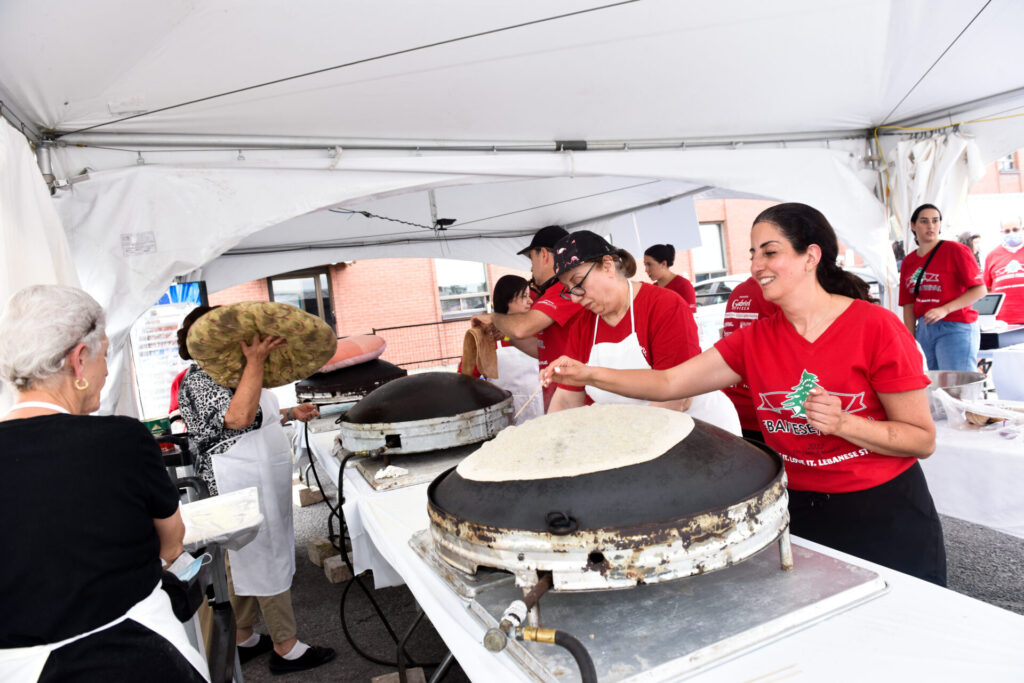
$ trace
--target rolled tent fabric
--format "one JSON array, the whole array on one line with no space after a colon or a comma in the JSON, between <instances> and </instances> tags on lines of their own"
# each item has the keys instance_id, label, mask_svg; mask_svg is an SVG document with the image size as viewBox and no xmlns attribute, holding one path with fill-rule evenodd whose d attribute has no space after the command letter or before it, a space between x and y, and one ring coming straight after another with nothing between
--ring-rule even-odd
<instances>
[{"instance_id":1,"label":"rolled tent fabric","mask_svg":"<svg viewBox=\"0 0 1024 683\"><path fill-rule=\"evenodd\" d=\"M472 327L465 333L463 344L463 354L461 368L462 374L473 375L474 366L484 377L491 379L498 379L498 366L496 350L494 341L485 329L480 327Z\"/></svg>"},{"instance_id":2,"label":"rolled tent fabric","mask_svg":"<svg viewBox=\"0 0 1024 683\"><path fill-rule=\"evenodd\" d=\"M269 388L280 386L308 377L330 359L337 347L335 333L326 322L293 306L275 302L244 302L219 307L199 318L190 329L186 342L189 353L199 366L211 376L215 382L229 388L237 387L246 363L239 342L250 343L255 335L283 337L288 345L272 351L265 364L263 386Z\"/></svg>"}]
</instances>

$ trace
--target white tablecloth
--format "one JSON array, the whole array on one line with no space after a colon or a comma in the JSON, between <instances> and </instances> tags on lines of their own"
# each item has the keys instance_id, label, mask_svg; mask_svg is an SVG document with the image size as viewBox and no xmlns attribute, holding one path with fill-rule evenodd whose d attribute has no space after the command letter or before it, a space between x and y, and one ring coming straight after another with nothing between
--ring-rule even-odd
<instances>
[{"instance_id":1,"label":"white tablecloth","mask_svg":"<svg viewBox=\"0 0 1024 683\"><path fill-rule=\"evenodd\" d=\"M930 457L920 461L937 509L940 513L983 525L1024 539L1024 437L1007 440L994 431L955 430L943 419L936 423L936 452Z\"/></svg>"},{"instance_id":2,"label":"white tablecloth","mask_svg":"<svg viewBox=\"0 0 1024 683\"><path fill-rule=\"evenodd\" d=\"M1019 681L1024 679L1024 617L798 538L796 543L878 572L892 588L887 594L698 675L696 681L846 681ZM359 499L361 522L386 561L404 577L411 591L468 676L475 681L532 681L507 653L492 654L481 645L485 629L468 611L465 602L411 550L408 541L412 534L428 525L424 487L420 486Z\"/></svg>"},{"instance_id":3,"label":"white tablecloth","mask_svg":"<svg viewBox=\"0 0 1024 683\"><path fill-rule=\"evenodd\" d=\"M345 499L343 510L352 546L353 566L357 574L372 569L375 588L403 585L405 581L383 558L364 529L358 505L361 499L389 495L388 491L376 492L354 467L347 467L344 478L343 494ZM326 485L325 476L337 487L339 483L340 460L335 454L335 440L338 430L309 434L309 450L314 456L318 475ZM307 457L305 430L298 428L293 443L298 460ZM417 487L425 490L427 483Z\"/></svg>"}]
</instances>

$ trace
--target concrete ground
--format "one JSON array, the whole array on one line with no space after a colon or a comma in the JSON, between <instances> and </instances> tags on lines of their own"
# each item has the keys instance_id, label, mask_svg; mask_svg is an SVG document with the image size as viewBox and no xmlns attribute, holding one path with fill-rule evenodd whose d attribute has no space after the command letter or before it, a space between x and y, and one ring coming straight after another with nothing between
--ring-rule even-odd
<instances>
[{"instance_id":1,"label":"concrete ground","mask_svg":"<svg viewBox=\"0 0 1024 683\"><path fill-rule=\"evenodd\" d=\"M301 639L314 644L334 647L338 654L334 661L315 670L286 676L272 676L267 669L268 654L246 664L243 669L245 680L250 682L299 680L313 682L366 682L377 676L397 671L393 665L371 663L356 654L344 637L339 617L339 605L345 584L330 584L321 570L307 559L306 541L314 536L327 536L328 505L321 503L305 508L295 508L297 569L293 585L293 598ZM1024 540L950 517L943 517L948 563L949 589L1009 610L1024 615ZM379 659L394 661L395 653L393 642L379 621L368 600L358 587L352 587L346 603L346 618L350 631L360 647ZM372 591L395 630L402 635L415 618L416 606L412 595L404 586ZM447 653L446 647L425 618L411 639L408 651L418 662L436 663ZM456 663L443 680L458 683L469 680ZM366 577L365 584L372 590L372 578ZM333 502L337 493L333 489L328 492ZM425 673L429 677L433 668L428 666Z\"/></svg>"}]
</instances>

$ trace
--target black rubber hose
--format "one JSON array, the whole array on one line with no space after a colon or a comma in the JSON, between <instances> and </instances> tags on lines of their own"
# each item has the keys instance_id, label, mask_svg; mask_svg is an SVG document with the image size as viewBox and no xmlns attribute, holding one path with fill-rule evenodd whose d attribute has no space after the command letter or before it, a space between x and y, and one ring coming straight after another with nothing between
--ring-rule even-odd
<instances>
[{"instance_id":1,"label":"black rubber hose","mask_svg":"<svg viewBox=\"0 0 1024 683\"><path fill-rule=\"evenodd\" d=\"M358 584L368 600L393 641L397 644L399 639L370 590L355 573L352 563L345 548L347 529L342 508L344 503L343 488L343 481L346 463L357 454L351 452L341 461L338 485L338 505L334 507L326 495L323 500L331 511L328 520L329 540L339 552L353 578L349 580L342 594L339 605L339 617L345 638L356 653L371 663L397 668L397 662L380 659L369 654L356 643L345 618L345 605L348 594L353 584ZM309 434L308 423L304 423L304 435L312 473L321 493L325 490L321 483L315 463L315 457L309 444ZM436 667L439 663L418 664L405 652L406 657L411 665L429 668ZM333 528L333 516L339 520L339 533L335 534Z\"/></svg>"},{"instance_id":2,"label":"black rubber hose","mask_svg":"<svg viewBox=\"0 0 1024 683\"><path fill-rule=\"evenodd\" d=\"M568 650L576 661L580 671L582 683L598 683L595 667L589 653L580 641L572 635L560 630L556 630L554 639L554 643Z\"/></svg>"}]
</instances>

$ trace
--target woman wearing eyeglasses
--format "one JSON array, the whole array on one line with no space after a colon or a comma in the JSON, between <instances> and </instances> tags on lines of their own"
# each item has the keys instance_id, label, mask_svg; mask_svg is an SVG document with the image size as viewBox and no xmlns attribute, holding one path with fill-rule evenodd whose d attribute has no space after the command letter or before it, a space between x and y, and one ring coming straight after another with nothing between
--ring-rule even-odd
<instances>
[{"instance_id":1,"label":"woman wearing eyeglasses","mask_svg":"<svg viewBox=\"0 0 1024 683\"><path fill-rule=\"evenodd\" d=\"M579 303L586 309L575 317L568 332L566 355L591 366L621 369L665 369L675 366L700 353L697 328L686 302L673 292L647 283L634 283L630 279L636 272L636 262L629 252L614 247L596 233L580 230L563 238L554 247L554 264L556 276L563 286L562 297ZM740 433L738 418L732 405L721 392L690 398L659 402L634 399L592 387L557 385L548 413L593 403L651 404L686 412L736 434Z\"/></svg>"}]
</instances>

